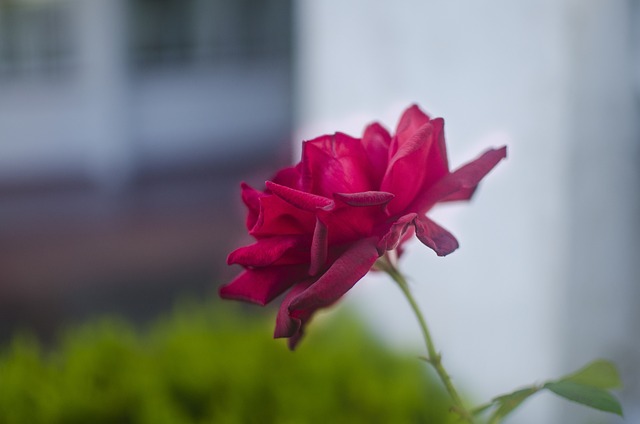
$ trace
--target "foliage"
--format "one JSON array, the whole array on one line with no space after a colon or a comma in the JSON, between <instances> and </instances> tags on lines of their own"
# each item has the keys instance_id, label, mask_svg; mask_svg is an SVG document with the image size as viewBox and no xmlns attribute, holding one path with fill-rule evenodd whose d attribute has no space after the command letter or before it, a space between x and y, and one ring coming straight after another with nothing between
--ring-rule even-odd
<instances>
[{"instance_id":1,"label":"foliage","mask_svg":"<svg viewBox=\"0 0 640 424\"><path fill-rule=\"evenodd\" d=\"M263 317L241 318L228 307L184 304L169 317L139 333L120 319L104 319L67 331L54 349L43 349L34 338L24 335L15 337L0 353L0 422L8 424L105 423L155 424L210 423L444 423L451 422L446 395L428 377L416 357L401 357L382 348L352 317L338 316L316 330L307 344L292 355L281 342L271 340L265 328Z\"/></svg>"},{"instance_id":2,"label":"foliage","mask_svg":"<svg viewBox=\"0 0 640 424\"><path fill-rule=\"evenodd\" d=\"M499 422L531 396L542 390L548 390L563 398L592 408L622 416L622 408L618 400L608 390L622 387L622 382L615 365L608 361L600 359L590 363L574 373L563 377L557 380L548 381L541 385L536 385L517 390L512 393L496 397L490 402L477 408L473 412L477 414L481 414L494 407L495 409L489 420L490 424Z\"/></svg>"}]
</instances>

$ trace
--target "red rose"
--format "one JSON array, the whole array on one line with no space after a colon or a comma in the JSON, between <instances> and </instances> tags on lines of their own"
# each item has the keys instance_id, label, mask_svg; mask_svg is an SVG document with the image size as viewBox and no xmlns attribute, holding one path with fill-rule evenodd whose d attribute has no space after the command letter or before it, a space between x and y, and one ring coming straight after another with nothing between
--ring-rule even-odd
<instances>
[{"instance_id":1,"label":"red rose","mask_svg":"<svg viewBox=\"0 0 640 424\"><path fill-rule=\"evenodd\" d=\"M333 304L370 270L378 258L390 250L397 249L414 233L420 241L443 257L458 248L457 240L446 230L427 217L426 213L438 202L470 199L479 182L506 154L506 147L487 151L483 155L453 172L449 171L444 135L444 122L442 118L431 119L415 105L404 111L393 138L380 124L369 124L360 140L341 133L322 136L304 143L301 163L278 172L262 192L242 183L242 198L248 209L247 228L257 243L235 250L228 256L228 264L240 264L246 269L229 284L220 288L220 296L264 305L288 290L280 306L274 336L289 338L289 346L292 350L301 338L305 327L316 310Z\"/></svg>"}]
</instances>

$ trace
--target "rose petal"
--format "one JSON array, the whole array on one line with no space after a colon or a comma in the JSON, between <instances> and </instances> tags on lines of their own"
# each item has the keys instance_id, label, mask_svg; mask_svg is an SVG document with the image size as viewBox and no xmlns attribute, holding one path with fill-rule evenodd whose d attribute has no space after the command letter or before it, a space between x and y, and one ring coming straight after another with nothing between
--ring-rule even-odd
<instances>
[{"instance_id":1,"label":"rose petal","mask_svg":"<svg viewBox=\"0 0 640 424\"><path fill-rule=\"evenodd\" d=\"M403 112L396 128L396 133L390 147L389 156L390 158L394 156L402 145L411 138L418 129L430 122L430 118L415 104L413 104Z\"/></svg>"},{"instance_id":2,"label":"rose petal","mask_svg":"<svg viewBox=\"0 0 640 424\"><path fill-rule=\"evenodd\" d=\"M468 188L462 188L447 196L446 196L439 200L439 202L448 202L459 201L470 200L473 196L477 189L478 185Z\"/></svg>"},{"instance_id":3,"label":"rose petal","mask_svg":"<svg viewBox=\"0 0 640 424\"><path fill-rule=\"evenodd\" d=\"M437 224L426 216L417 216L414 222L417 237L421 242L435 251L438 256L445 256L451 253L457 249L459 245L455 237L448 231Z\"/></svg>"},{"instance_id":4,"label":"rose petal","mask_svg":"<svg viewBox=\"0 0 640 424\"><path fill-rule=\"evenodd\" d=\"M308 317L300 318L301 324L300 328L297 333L292 336L288 338L287 344L289 349L293 352L304 335L304 331L306 326L308 322L311 318L311 316Z\"/></svg>"},{"instance_id":5,"label":"rose petal","mask_svg":"<svg viewBox=\"0 0 640 424\"><path fill-rule=\"evenodd\" d=\"M307 269L306 265L287 265L283 266L274 266L266 268L250 269L244 271L228 284L219 288L219 295L223 298L250 302L263 306L281 294L295 283L305 277Z\"/></svg>"},{"instance_id":6,"label":"rose petal","mask_svg":"<svg viewBox=\"0 0 640 424\"><path fill-rule=\"evenodd\" d=\"M304 143L303 152L302 187L304 191L328 197L337 192L344 193L368 191L374 189L371 176L370 167L366 152L360 140L341 133L337 133L333 135L326 135Z\"/></svg>"},{"instance_id":7,"label":"rose petal","mask_svg":"<svg viewBox=\"0 0 640 424\"><path fill-rule=\"evenodd\" d=\"M329 306L339 299L342 295L328 287L329 281L325 279L326 274L332 273L328 278L337 278L337 284L341 285L345 292L369 270L377 258L377 253L372 253L374 239L359 241L345 252L324 275L316 281L309 280L296 284L285 297L280 307L276 321L276 328L273 337L289 337L288 346L293 351L304 334L304 328L318 308ZM350 279L355 275L355 279L350 287L345 287L343 283L345 279ZM347 263L355 261L357 262L355 269L350 269ZM304 300L306 295L313 297L310 302ZM313 289L319 283L326 288ZM322 296L328 294L327 289L331 292L328 296ZM362 275L357 274L359 269ZM368 256L365 251L370 251ZM313 290L318 290L314 295ZM322 297L314 297L318 295Z\"/></svg>"},{"instance_id":8,"label":"rose petal","mask_svg":"<svg viewBox=\"0 0 640 424\"><path fill-rule=\"evenodd\" d=\"M265 195L259 199L260 207L260 212L255 225L248 234L258 237L285 235L310 234L315 226L315 214L305 211L294 206L275 195Z\"/></svg>"},{"instance_id":9,"label":"rose petal","mask_svg":"<svg viewBox=\"0 0 640 424\"><path fill-rule=\"evenodd\" d=\"M267 181L266 186L271 192L297 208L307 211L313 212L318 209L329 209L333 207L334 203L331 199L325 197L312 194L280 185L273 182Z\"/></svg>"},{"instance_id":10,"label":"rose petal","mask_svg":"<svg viewBox=\"0 0 640 424\"><path fill-rule=\"evenodd\" d=\"M298 311L303 311L307 309L315 309L331 305L347 292L358 281L369 271L379 256L375 244L376 238L367 238L356 242L347 249L317 281L306 290L293 299L289 308L290 313L294 314Z\"/></svg>"},{"instance_id":11,"label":"rose petal","mask_svg":"<svg viewBox=\"0 0 640 424\"><path fill-rule=\"evenodd\" d=\"M391 226L388 231L377 244L378 251L381 256L384 252L395 249L406 232L417 216L417 213L411 213L401 217L395 222Z\"/></svg>"},{"instance_id":12,"label":"rose petal","mask_svg":"<svg viewBox=\"0 0 640 424\"><path fill-rule=\"evenodd\" d=\"M384 222L388 218L385 212L385 205L361 206L350 206L337 200L336 209L329 211L319 211L318 214L321 218L323 222L328 228L330 245L337 245L346 243L350 243L358 239L366 238L379 234L375 231L380 222Z\"/></svg>"},{"instance_id":13,"label":"rose petal","mask_svg":"<svg viewBox=\"0 0 640 424\"><path fill-rule=\"evenodd\" d=\"M429 210L435 203L446 200L461 200L468 199L473 193L477 185L500 161L506 157L506 145L498 149L492 149L486 152L476 159L444 177L423 193L417 196L409 209L418 212L423 213Z\"/></svg>"},{"instance_id":14,"label":"rose petal","mask_svg":"<svg viewBox=\"0 0 640 424\"><path fill-rule=\"evenodd\" d=\"M402 257L405 251L405 247L404 244L410 240L412 240L415 233L415 225L411 225L413 226L408 227L405 233L401 236L399 241L397 247L395 248L397 253L398 258Z\"/></svg>"},{"instance_id":15,"label":"rose petal","mask_svg":"<svg viewBox=\"0 0 640 424\"><path fill-rule=\"evenodd\" d=\"M389 146L391 142L391 137L387 130L378 123L373 123L365 129L362 139L362 143L365 149L370 165L371 175L373 179L372 183L374 187L379 186L386 170L389 158Z\"/></svg>"},{"instance_id":16,"label":"rose petal","mask_svg":"<svg viewBox=\"0 0 640 424\"><path fill-rule=\"evenodd\" d=\"M318 218L316 221L316 226L314 230L313 238L311 246L311 252L309 274L313 276L317 274L324 266L327 259L328 249L328 230L326 225Z\"/></svg>"},{"instance_id":17,"label":"rose petal","mask_svg":"<svg viewBox=\"0 0 640 424\"><path fill-rule=\"evenodd\" d=\"M366 191L368 192L352 193L335 193L333 198L336 198L348 205L356 207L360 207L384 205L391 201L395 196L394 194L381 191Z\"/></svg>"},{"instance_id":18,"label":"rose petal","mask_svg":"<svg viewBox=\"0 0 640 424\"><path fill-rule=\"evenodd\" d=\"M313 312L312 311L308 311L301 313L294 317L290 316L289 308L292 301L294 299L311 285L314 280L308 280L294 285L284 298L280 305L276 319L276 326L274 332L274 338L292 337L302 331L303 319L306 321L310 318Z\"/></svg>"},{"instance_id":19,"label":"rose petal","mask_svg":"<svg viewBox=\"0 0 640 424\"><path fill-rule=\"evenodd\" d=\"M242 181L241 186L241 193L242 199L244 203L247 207L248 211L246 222L246 226L248 230L251 230L255 225L258 219L259 212L260 208L259 203L259 198L265 195L263 193L253 188Z\"/></svg>"},{"instance_id":20,"label":"rose petal","mask_svg":"<svg viewBox=\"0 0 640 424\"><path fill-rule=\"evenodd\" d=\"M274 237L261 238L254 244L240 248L234 251L227 257L227 265L237 264L254 267L262 267L271 265L282 259L285 253L295 248L301 248L309 245L309 241L308 237L300 236L272 236ZM291 258L287 263L300 263L306 260L303 255L297 255L299 258Z\"/></svg>"},{"instance_id":21,"label":"rose petal","mask_svg":"<svg viewBox=\"0 0 640 424\"><path fill-rule=\"evenodd\" d=\"M449 168L444 133L444 120L441 118L436 118L429 121L433 127L433 141L427 156L425 169L424 184L421 190L423 190L431 186L449 173Z\"/></svg>"},{"instance_id":22,"label":"rose petal","mask_svg":"<svg viewBox=\"0 0 640 424\"><path fill-rule=\"evenodd\" d=\"M433 126L430 124L426 124L414 133L412 137L401 146L396 154L391 160L379 190L393 193L397 196L387 205L388 215L395 215L404 211L413 200L423 186L427 169L427 157L433 141Z\"/></svg>"},{"instance_id":23,"label":"rose petal","mask_svg":"<svg viewBox=\"0 0 640 424\"><path fill-rule=\"evenodd\" d=\"M300 166L299 164L296 166L288 167L281 170L271 179L274 183L284 186L296 189L299 189L301 185L301 180Z\"/></svg>"}]
</instances>

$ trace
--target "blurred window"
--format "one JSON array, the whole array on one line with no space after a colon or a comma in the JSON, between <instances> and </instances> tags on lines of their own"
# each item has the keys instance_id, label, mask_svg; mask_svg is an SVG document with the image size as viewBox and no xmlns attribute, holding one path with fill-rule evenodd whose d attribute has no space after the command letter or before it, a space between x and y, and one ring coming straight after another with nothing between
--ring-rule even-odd
<instances>
[{"instance_id":1,"label":"blurred window","mask_svg":"<svg viewBox=\"0 0 640 424\"><path fill-rule=\"evenodd\" d=\"M56 75L70 66L72 58L72 42L69 10L65 2L61 0L0 0L0 79L10 79L34 76L38 77Z\"/></svg>"},{"instance_id":2,"label":"blurred window","mask_svg":"<svg viewBox=\"0 0 640 424\"><path fill-rule=\"evenodd\" d=\"M136 67L144 69L199 63L220 63L239 62L243 63L270 60L287 60L290 52L290 35L291 0L132 0L132 44L133 61Z\"/></svg>"}]
</instances>

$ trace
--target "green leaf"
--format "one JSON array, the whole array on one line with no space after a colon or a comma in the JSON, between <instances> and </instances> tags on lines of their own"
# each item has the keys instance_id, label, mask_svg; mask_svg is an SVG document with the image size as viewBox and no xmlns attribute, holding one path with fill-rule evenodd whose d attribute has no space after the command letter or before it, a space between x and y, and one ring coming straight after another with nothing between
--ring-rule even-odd
<instances>
[{"instance_id":1,"label":"green leaf","mask_svg":"<svg viewBox=\"0 0 640 424\"><path fill-rule=\"evenodd\" d=\"M494 406L496 402L492 401L490 402L477 407L472 410L471 409L471 414L475 416L483 413Z\"/></svg>"},{"instance_id":2,"label":"green leaf","mask_svg":"<svg viewBox=\"0 0 640 424\"><path fill-rule=\"evenodd\" d=\"M503 418L514 410L524 402L527 398L536 393L540 389L537 387L528 387L515 391L510 394L500 396L493 399L494 404L499 405L497 409L493 414L490 423Z\"/></svg>"},{"instance_id":3,"label":"green leaf","mask_svg":"<svg viewBox=\"0 0 640 424\"><path fill-rule=\"evenodd\" d=\"M609 412L622 416L622 409L620 404L616 398L606 390L598 387L581 384L570 380L565 379L555 382L545 383L544 388L550 390L556 394L567 399L602 411Z\"/></svg>"},{"instance_id":4,"label":"green leaf","mask_svg":"<svg viewBox=\"0 0 640 424\"><path fill-rule=\"evenodd\" d=\"M600 359L593 362L587 365L573 374L561 378L560 381L569 381L583 385L605 389L620 388L622 384L619 374L614 364L608 361Z\"/></svg>"}]
</instances>

